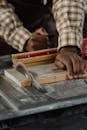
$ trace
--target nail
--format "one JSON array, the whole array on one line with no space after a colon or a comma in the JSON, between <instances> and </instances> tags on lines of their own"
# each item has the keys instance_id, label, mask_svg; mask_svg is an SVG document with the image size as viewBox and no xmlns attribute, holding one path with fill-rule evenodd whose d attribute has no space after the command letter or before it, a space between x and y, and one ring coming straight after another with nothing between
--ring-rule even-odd
<instances>
[{"instance_id":1,"label":"nail","mask_svg":"<svg viewBox=\"0 0 87 130\"><path fill-rule=\"evenodd\" d=\"M73 76L69 74L68 77L68 79L73 79Z\"/></svg>"}]
</instances>

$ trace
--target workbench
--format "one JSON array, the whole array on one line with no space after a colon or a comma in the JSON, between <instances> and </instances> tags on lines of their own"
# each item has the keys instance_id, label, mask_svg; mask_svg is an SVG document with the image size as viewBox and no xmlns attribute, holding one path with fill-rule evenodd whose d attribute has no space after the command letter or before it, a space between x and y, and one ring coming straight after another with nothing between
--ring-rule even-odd
<instances>
[{"instance_id":1,"label":"workbench","mask_svg":"<svg viewBox=\"0 0 87 130\"><path fill-rule=\"evenodd\" d=\"M59 126L60 126L62 119L70 121L72 116L73 115L77 115L74 121L81 118L81 114L83 116L84 112L86 115L87 108L87 104L86 106L87 100L87 79L68 80L57 83L50 84L47 89L50 90L46 93L42 93L33 87L25 88L21 88L17 86L6 78L3 73L4 69L11 67L12 67L12 63L10 54L5 56L1 56L0 59L0 130L10 129L14 130L15 127L28 124L28 123L32 124L33 127L40 126L41 128L45 126L47 123L47 121L50 122L50 124L54 122L54 123L52 126L56 127L54 124L57 123L57 119L58 121ZM51 127L50 126L48 122L48 124L47 126Z\"/></svg>"}]
</instances>

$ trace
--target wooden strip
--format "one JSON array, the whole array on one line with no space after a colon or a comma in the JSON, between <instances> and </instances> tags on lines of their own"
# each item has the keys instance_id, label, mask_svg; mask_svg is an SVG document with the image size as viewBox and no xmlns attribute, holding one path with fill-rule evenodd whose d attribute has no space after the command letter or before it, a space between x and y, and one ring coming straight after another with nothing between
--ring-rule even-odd
<instances>
[{"instance_id":1,"label":"wooden strip","mask_svg":"<svg viewBox=\"0 0 87 130\"><path fill-rule=\"evenodd\" d=\"M52 60L50 61L54 61L55 60L56 54L51 54L47 55L39 56L36 57L23 59L13 59L13 63L16 64L19 62L21 62L25 64L30 64L28 65L33 64L35 63L36 64L40 64L42 62L43 63L47 63L45 62Z\"/></svg>"},{"instance_id":2,"label":"wooden strip","mask_svg":"<svg viewBox=\"0 0 87 130\"><path fill-rule=\"evenodd\" d=\"M57 48L51 48L53 49L48 49L40 50L32 52L27 52L23 53L15 54L12 55L12 59L21 59L34 57L39 56L46 55L53 54L57 53Z\"/></svg>"},{"instance_id":3,"label":"wooden strip","mask_svg":"<svg viewBox=\"0 0 87 130\"><path fill-rule=\"evenodd\" d=\"M30 63L26 63L25 65L27 68L33 66L44 65L44 64L53 63L53 60L46 60L48 61L42 60L44 61L39 61Z\"/></svg>"},{"instance_id":4,"label":"wooden strip","mask_svg":"<svg viewBox=\"0 0 87 130\"><path fill-rule=\"evenodd\" d=\"M67 75L66 71L62 71L64 72L61 72L57 74L45 77L46 78L42 78L36 79L38 83L39 82L41 84L52 83L66 80L68 79L67 76Z\"/></svg>"},{"instance_id":5,"label":"wooden strip","mask_svg":"<svg viewBox=\"0 0 87 130\"><path fill-rule=\"evenodd\" d=\"M27 79L24 75L17 71L13 68L14 69L8 69L4 71L5 76L15 82L18 86L23 87L31 86L31 79Z\"/></svg>"}]
</instances>

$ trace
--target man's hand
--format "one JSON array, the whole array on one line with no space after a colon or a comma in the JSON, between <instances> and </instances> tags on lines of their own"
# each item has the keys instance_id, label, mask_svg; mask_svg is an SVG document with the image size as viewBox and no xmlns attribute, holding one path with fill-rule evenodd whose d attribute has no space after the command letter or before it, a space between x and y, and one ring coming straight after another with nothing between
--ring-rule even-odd
<instances>
[{"instance_id":1,"label":"man's hand","mask_svg":"<svg viewBox=\"0 0 87 130\"><path fill-rule=\"evenodd\" d=\"M33 32L31 37L28 41L27 44L25 49L27 50L25 51L34 51L38 50L45 49L47 48L48 36L48 34L44 28L41 28L37 29L34 33Z\"/></svg>"},{"instance_id":2,"label":"man's hand","mask_svg":"<svg viewBox=\"0 0 87 130\"><path fill-rule=\"evenodd\" d=\"M81 58L78 54L77 52L77 48L73 47L64 47L66 48L62 48L58 53L56 57L55 63L56 65L57 66L62 69L67 69L67 75L69 79L78 78L82 75L81 74L85 73L87 70L87 65L86 61Z\"/></svg>"}]
</instances>

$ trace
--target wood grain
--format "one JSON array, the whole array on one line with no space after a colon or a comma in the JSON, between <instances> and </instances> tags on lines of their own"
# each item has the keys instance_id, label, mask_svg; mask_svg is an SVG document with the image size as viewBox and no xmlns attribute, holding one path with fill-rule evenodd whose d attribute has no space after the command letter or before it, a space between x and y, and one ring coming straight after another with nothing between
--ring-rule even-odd
<instances>
[{"instance_id":1,"label":"wood grain","mask_svg":"<svg viewBox=\"0 0 87 130\"><path fill-rule=\"evenodd\" d=\"M12 68L13 69L8 69L4 71L5 76L17 84L18 86L23 87L31 86L31 79L27 79L25 76L20 73L21 72L16 71L16 69Z\"/></svg>"},{"instance_id":2,"label":"wood grain","mask_svg":"<svg viewBox=\"0 0 87 130\"><path fill-rule=\"evenodd\" d=\"M21 62L25 64L26 65L30 66L34 65L38 65L46 63L50 63L54 62L57 52L57 49L55 48L51 49L41 50L40 51L30 52L18 54L13 54L12 57L13 64L18 64L16 63ZM30 55L32 56L29 56Z\"/></svg>"},{"instance_id":3,"label":"wood grain","mask_svg":"<svg viewBox=\"0 0 87 130\"><path fill-rule=\"evenodd\" d=\"M60 70L53 64L55 63L50 63L52 64L47 64L35 66L30 67L26 68L30 70L28 71L31 72L33 76L36 80L38 83L43 84L57 82L69 79L67 77L67 71ZM32 82L31 79L26 79L26 77L19 72L18 73L14 67L13 69L11 69L5 70L5 76L14 81L20 86L23 87L31 86ZM87 77L87 72L86 74L80 75L80 78L83 78Z\"/></svg>"}]
</instances>

